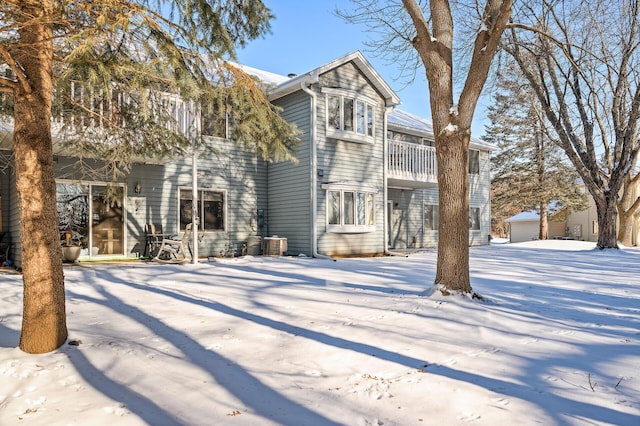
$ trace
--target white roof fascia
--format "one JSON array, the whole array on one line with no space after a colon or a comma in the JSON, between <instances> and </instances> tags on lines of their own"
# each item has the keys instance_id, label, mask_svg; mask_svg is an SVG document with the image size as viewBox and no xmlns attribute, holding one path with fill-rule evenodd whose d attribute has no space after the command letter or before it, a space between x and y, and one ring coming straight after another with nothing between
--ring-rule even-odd
<instances>
[{"instance_id":1,"label":"white roof fascia","mask_svg":"<svg viewBox=\"0 0 640 426\"><path fill-rule=\"evenodd\" d=\"M293 78L279 85L270 92L269 97L270 100L277 99L299 90L301 83L307 83L318 82L318 76L349 62L353 61L374 86L382 95L385 100L386 106L393 106L398 105L402 102L397 95L365 58L360 51L355 51L351 53L332 61L306 73Z\"/></svg>"}]
</instances>

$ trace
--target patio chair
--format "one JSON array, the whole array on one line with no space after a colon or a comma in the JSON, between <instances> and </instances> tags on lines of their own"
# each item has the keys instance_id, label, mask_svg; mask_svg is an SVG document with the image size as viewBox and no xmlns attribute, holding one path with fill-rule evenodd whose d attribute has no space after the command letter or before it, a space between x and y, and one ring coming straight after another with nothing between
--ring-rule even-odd
<instances>
[{"instance_id":1,"label":"patio chair","mask_svg":"<svg viewBox=\"0 0 640 426\"><path fill-rule=\"evenodd\" d=\"M146 237L144 257L155 257L165 235L163 234L161 226L156 226L155 224L151 224L147 223L149 224L145 224L145 231ZM173 238L175 236L166 236L169 238Z\"/></svg>"},{"instance_id":2,"label":"patio chair","mask_svg":"<svg viewBox=\"0 0 640 426\"><path fill-rule=\"evenodd\" d=\"M181 239L175 239L168 237L163 237L157 254L152 260L162 263L184 263L191 259L189 244L192 233L192 224L187 224L185 230Z\"/></svg>"}]
</instances>

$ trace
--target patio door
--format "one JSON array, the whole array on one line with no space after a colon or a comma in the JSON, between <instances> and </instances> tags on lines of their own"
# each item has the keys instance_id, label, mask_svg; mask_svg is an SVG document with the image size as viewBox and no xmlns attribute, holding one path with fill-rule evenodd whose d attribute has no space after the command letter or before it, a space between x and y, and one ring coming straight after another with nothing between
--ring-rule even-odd
<instances>
[{"instance_id":1,"label":"patio door","mask_svg":"<svg viewBox=\"0 0 640 426\"><path fill-rule=\"evenodd\" d=\"M125 220L123 200L124 186L117 186L109 188L102 184L81 183L58 181L56 186L57 192L57 203L61 244L68 245L76 245L82 248L81 254L85 256L114 255L124 255L125 249L125 234L124 230Z\"/></svg>"},{"instance_id":2,"label":"patio door","mask_svg":"<svg viewBox=\"0 0 640 426\"><path fill-rule=\"evenodd\" d=\"M121 191L112 191L108 194L106 193L107 187L105 186L91 185L92 198L91 213L91 234L93 238L92 242L93 250L92 255L98 254L103 255L124 255L124 209Z\"/></svg>"}]
</instances>

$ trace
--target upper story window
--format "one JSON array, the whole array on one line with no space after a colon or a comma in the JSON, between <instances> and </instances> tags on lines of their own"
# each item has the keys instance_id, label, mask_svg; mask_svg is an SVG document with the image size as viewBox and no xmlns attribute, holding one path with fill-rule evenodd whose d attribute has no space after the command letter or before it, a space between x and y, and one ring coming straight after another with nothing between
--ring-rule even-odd
<instances>
[{"instance_id":1,"label":"upper story window","mask_svg":"<svg viewBox=\"0 0 640 426\"><path fill-rule=\"evenodd\" d=\"M375 231L375 197L376 189L367 185L353 184L327 184L322 187L327 190L327 232L348 233L358 233Z\"/></svg>"},{"instance_id":2,"label":"upper story window","mask_svg":"<svg viewBox=\"0 0 640 426\"><path fill-rule=\"evenodd\" d=\"M480 167L480 151L474 149L470 149L469 152L469 174L475 175L479 175Z\"/></svg>"},{"instance_id":3,"label":"upper story window","mask_svg":"<svg viewBox=\"0 0 640 426\"><path fill-rule=\"evenodd\" d=\"M375 132L375 106L376 102L370 99L352 92L336 89L323 88L326 98L327 136L354 142L369 143L373 143L373 139Z\"/></svg>"}]
</instances>

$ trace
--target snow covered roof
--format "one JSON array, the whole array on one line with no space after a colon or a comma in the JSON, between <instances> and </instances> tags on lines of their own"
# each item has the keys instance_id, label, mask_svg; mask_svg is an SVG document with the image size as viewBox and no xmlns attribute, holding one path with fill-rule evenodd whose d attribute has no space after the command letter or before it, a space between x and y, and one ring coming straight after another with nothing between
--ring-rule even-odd
<instances>
[{"instance_id":1,"label":"snow covered roof","mask_svg":"<svg viewBox=\"0 0 640 426\"><path fill-rule=\"evenodd\" d=\"M540 219L538 211L532 210L531 211L527 211L519 213L505 220L505 222L510 222L508 223L514 222L537 221Z\"/></svg>"},{"instance_id":2,"label":"snow covered roof","mask_svg":"<svg viewBox=\"0 0 640 426\"><path fill-rule=\"evenodd\" d=\"M424 132L430 136L433 136L433 129L432 122L429 120L405 111L395 108L388 113L388 125L391 129L415 131L416 130Z\"/></svg>"},{"instance_id":3,"label":"snow covered roof","mask_svg":"<svg viewBox=\"0 0 640 426\"><path fill-rule=\"evenodd\" d=\"M246 73L257 78L268 85L273 86L277 86L291 79L289 77L278 74L262 70L241 64L234 63L233 65L239 68Z\"/></svg>"},{"instance_id":4,"label":"snow covered roof","mask_svg":"<svg viewBox=\"0 0 640 426\"><path fill-rule=\"evenodd\" d=\"M539 221L540 218L538 210L529 210L517 214L505 220L505 222L514 222L535 221ZM566 205L558 201L554 201L549 203L547 207L548 216L552 216L560 212Z\"/></svg>"}]
</instances>

